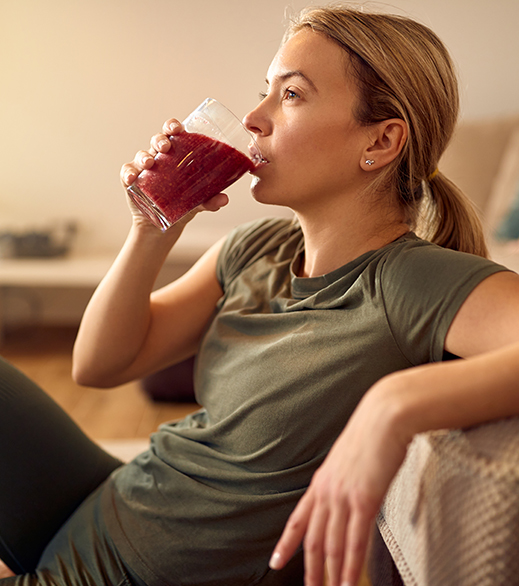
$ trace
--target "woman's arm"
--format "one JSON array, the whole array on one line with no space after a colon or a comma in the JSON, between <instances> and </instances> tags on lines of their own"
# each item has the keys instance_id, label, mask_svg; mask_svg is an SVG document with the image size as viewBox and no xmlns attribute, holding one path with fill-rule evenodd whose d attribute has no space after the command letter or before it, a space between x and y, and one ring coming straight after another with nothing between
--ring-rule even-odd
<instances>
[{"instance_id":1,"label":"woman's arm","mask_svg":"<svg viewBox=\"0 0 519 586\"><path fill-rule=\"evenodd\" d=\"M454 319L445 341L445 349L467 359L426 365L395 373L381 380L366 394L325 460L314 476L309 488L290 517L272 558L272 567L283 567L304 537L305 557L305 577L307 586L321 585L325 560L327 564L331 586L356 584L359 578L373 522L391 482L403 461L408 446L415 434L436 429L464 427L519 414L519 276L513 273L498 273L486 279L469 296Z\"/></svg>"},{"instance_id":2,"label":"woman's arm","mask_svg":"<svg viewBox=\"0 0 519 586\"><path fill-rule=\"evenodd\" d=\"M194 216L194 211L164 233L154 226L130 204L133 222L129 235L118 257L94 294L84 314L73 352L73 376L78 383L91 386L112 387L144 376L194 354L222 292L216 276L216 263L221 243L215 245L180 279L158 291L152 293L156 278L171 248L179 238L185 226ZM133 182L140 170L153 166L153 156L158 152L165 152L172 147L167 135L183 131L179 122L172 120L164 124L164 134L153 136L150 151L139 151L132 162L123 166L121 176L124 187ZM227 197L220 193L200 209L216 210L227 202Z\"/></svg>"},{"instance_id":3,"label":"woman's arm","mask_svg":"<svg viewBox=\"0 0 519 586\"><path fill-rule=\"evenodd\" d=\"M161 267L160 250L151 246L148 239L140 239L138 234L131 233L120 255L94 294L84 314L73 351L73 377L79 384L100 387L113 387L144 376L195 354L201 338L215 310L216 304L222 293L216 277L216 261L221 242L214 246L183 276L169 285L151 294L158 271Z\"/></svg>"}]
</instances>

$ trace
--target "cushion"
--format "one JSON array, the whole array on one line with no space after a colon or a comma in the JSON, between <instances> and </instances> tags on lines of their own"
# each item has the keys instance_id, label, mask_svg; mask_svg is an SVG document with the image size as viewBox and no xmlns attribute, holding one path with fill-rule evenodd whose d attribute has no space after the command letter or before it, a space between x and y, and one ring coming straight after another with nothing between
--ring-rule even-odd
<instances>
[{"instance_id":1,"label":"cushion","mask_svg":"<svg viewBox=\"0 0 519 586\"><path fill-rule=\"evenodd\" d=\"M193 382L193 371L195 358L193 357L148 376L141 380L141 385L144 391L155 401L191 402L195 402Z\"/></svg>"},{"instance_id":2,"label":"cushion","mask_svg":"<svg viewBox=\"0 0 519 586\"><path fill-rule=\"evenodd\" d=\"M506 214L502 219L496 231L495 236L499 241L507 241L519 239L519 181L515 189L516 193L512 203Z\"/></svg>"},{"instance_id":3,"label":"cushion","mask_svg":"<svg viewBox=\"0 0 519 586\"><path fill-rule=\"evenodd\" d=\"M501 240L513 240L519 238L519 129L516 129L511 136L492 186L487 212L487 221L490 238Z\"/></svg>"}]
</instances>

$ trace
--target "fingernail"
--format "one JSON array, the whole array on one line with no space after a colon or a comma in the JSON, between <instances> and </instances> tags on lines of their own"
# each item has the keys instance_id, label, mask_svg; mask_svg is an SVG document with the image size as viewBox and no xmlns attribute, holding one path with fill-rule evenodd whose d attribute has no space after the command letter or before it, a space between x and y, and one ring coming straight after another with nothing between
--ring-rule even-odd
<instances>
[{"instance_id":1,"label":"fingernail","mask_svg":"<svg viewBox=\"0 0 519 586\"><path fill-rule=\"evenodd\" d=\"M274 552L270 560L269 564L270 568L274 570L278 570L281 569L282 565L281 560L281 554L277 552Z\"/></svg>"},{"instance_id":2,"label":"fingernail","mask_svg":"<svg viewBox=\"0 0 519 586\"><path fill-rule=\"evenodd\" d=\"M158 146L160 148L162 148L168 145L169 143L170 142L166 139L161 139L163 140L159 141Z\"/></svg>"}]
</instances>

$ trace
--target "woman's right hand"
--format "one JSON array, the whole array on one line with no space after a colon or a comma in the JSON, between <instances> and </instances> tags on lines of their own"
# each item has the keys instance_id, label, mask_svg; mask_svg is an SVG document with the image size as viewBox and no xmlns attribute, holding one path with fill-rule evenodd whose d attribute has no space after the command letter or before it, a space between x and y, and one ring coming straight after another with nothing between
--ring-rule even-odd
<instances>
[{"instance_id":1,"label":"woman's right hand","mask_svg":"<svg viewBox=\"0 0 519 586\"><path fill-rule=\"evenodd\" d=\"M155 156L159 153L167 153L170 149L175 147L169 137L173 137L184 131L183 125L177 119L170 119L164 123L161 133L155 135L151 138L149 150L141 150L137 152L132 162L123 164L120 173L120 179L125 190L134 182L141 171L150 169L153 165L155 160ZM177 223L183 226L189 222L198 212L203 210L212 211L217 211L228 203L228 197L221 192L185 216ZM149 224L149 220L141 213L132 201L128 198L129 206L134 219L140 222L144 219Z\"/></svg>"}]
</instances>

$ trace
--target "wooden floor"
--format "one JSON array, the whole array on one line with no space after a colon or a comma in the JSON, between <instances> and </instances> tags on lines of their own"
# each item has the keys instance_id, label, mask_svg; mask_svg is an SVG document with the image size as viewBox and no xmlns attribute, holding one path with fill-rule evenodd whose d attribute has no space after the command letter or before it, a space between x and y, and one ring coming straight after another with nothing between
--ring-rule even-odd
<instances>
[{"instance_id":1,"label":"wooden floor","mask_svg":"<svg viewBox=\"0 0 519 586\"><path fill-rule=\"evenodd\" d=\"M0 354L42 387L79 425L92 439L114 439L147 438L163 422L180 418L197 408L195 404L155 403L141 390L138 382L112 389L103 390L77 386L71 378L71 355L76 329L72 327L23 327L6 331L0 350Z\"/></svg>"}]
</instances>

